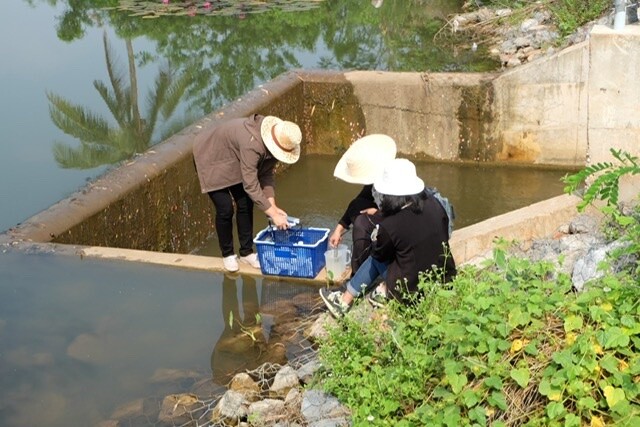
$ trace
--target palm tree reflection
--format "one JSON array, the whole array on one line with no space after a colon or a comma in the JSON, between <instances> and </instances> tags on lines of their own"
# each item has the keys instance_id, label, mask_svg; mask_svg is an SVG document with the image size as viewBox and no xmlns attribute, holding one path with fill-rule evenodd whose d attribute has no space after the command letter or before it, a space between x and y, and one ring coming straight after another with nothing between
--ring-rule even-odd
<instances>
[{"instance_id":1,"label":"palm tree reflection","mask_svg":"<svg viewBox=\"0 0 640 427\"><path fill-rule=\"evenodd\" d=\"M190 75L186 73L174 75L168 67L162 67L156 77L153 90L148 93L146 114L143 118L140 110L135 59L131 39L125 39L128 62L128 85L125 81L125 74L115 66L114 57L105 32L103 36L103 43L110 86L99 80L94 81L94 85L116 122L115 127L106 119L51 92L47 92L51 119L56 126L66 134L78 139L81 145L76 148L60 142L54 142L53 152L56 162L63 168L87 169L114 163L131 158L134 154L143 152L150 147L159 118L168 121L175 111L181 99L192 80Z\"/></svg>"}]
</instances>

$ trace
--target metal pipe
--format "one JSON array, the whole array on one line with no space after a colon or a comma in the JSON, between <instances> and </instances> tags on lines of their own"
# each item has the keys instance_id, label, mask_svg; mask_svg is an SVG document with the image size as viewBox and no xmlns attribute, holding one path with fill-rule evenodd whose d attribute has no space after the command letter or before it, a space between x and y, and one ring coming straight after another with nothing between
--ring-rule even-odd
<instances>
[{"instance_id":1,"label":"metal pipe","mask_svg":"<svg viewBox=\"0 0 640 427\"><path fill-rule=\"evenodd\" d=\"M615 12L614 19L614 30L622 30L626 23L626 0L614 0L614 8Z\"/></svg>"}]
</instances>

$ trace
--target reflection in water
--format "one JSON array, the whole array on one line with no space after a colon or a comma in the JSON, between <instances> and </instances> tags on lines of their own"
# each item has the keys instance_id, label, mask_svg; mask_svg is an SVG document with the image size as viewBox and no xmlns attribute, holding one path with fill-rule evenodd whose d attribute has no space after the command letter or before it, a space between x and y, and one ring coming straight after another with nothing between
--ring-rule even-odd
<instances>
[{"instance_id":1,"label":"reflection in water","mask_svg":"<svg viewBox=\"0 0 640 427\"><path fill-rule=\"evenodd\" d=\"M294 319L305 316L317 299L317 287L274 279L259 279L161 267L127 262L116 262L61 256L0 252L0 413L0 427L46 427L93 426L122 414L122 408L143 408L135 403L153 402L143 407L155 409L155 415L145 414L141 423L124 421L103 425L156 425L160 402L169 394L193 392L205 398L218 394L231 376L241 370L254 368L265 361L282 363L301 351ZM258 343L254 342L244 331L253 333ZM235 321L230 325L228 321L232 311ZM263 322L256 322L258 312Z\"/></svg>"},{"instance_id":2,"label":"reflection in water","mask_svg":"<svg viewBox=\"0 0 640 427\"><path fill-rule=\"evenodd\" d=\"M83 37L82 27L106 22L119 34L139 34L157 43L157 50L149 54L170 60L175 69L192 72L197 82L188 91L189 104L197 106L200 114L207 114L224 103L243 95L257 86L291 69L306 68L406 71L490 71L499 67L499 63L483 52L464 58L454 56L451 47L464 36L461 32L441 31L450 15L459 11L461 0L402 0L341 2L336 0L298 2L313 4L313 8L297 7L276 2L259 2L254 5L244 2L233 2L221 16L200 16L215 14L218 3L212 2L211 8L197 7L193 16L168 16L172 13L185 13L178 4L156 19L129 18L130 11L105 10L103 0L69 1L58 33L70 40ZM130 7L141 9L156 9L164 7L161 3L140 2ZM246 7L259 9L264 13L244 13ZM185 6L193 11L193 4Z\"/></svg>"},{"instance_id":3,"label":"reflection in water","mask_svg":"<svg viewBox=\"0 0 640 427\"><path fill-rule=\"evenodd\" d=\"M288 284L279 278L275 279L263 278L261 286L257 286L256 279L250 276L231 275L225 274L222 284L221 310L217 315L223 318L224 328L214 346L211 356L211 366L213 381L219 385L226 385L236 373L253 370L266 362L282 364L305 355L313 345L303 335L300 322L310 313L317 304L317 286L294 283Z\"/></svg>"},{"instance_id":4,"label":"reflection in water","mask_svg":"<svg viewBox=\"0 0 640 427\"><path fill-rule=\"evenodd\" d=\"M129 12L132 15L139 16L143 16L147 18L156 17L165 17L171 15L175 15L195 17L196 15L217 16L227 16L231 15L236 16L240 19L246 18L246 15L252 13L260 13L272 10L280 10L284 12L292 12L306 10L318 7L323 0L289 0L286 2L239 2L236 0L217 0L214 2L202 2L200 5L195 2L170 2L166 0L162 2L137 1L121 2L117 10Z\"/></svg>"},{"instance_id":5,"label":"reflection in water","mask_svg":"<svg viewBox=\"0 0 640 427\"><path fill-rule=\"evenodd\" d=\"M259 303L256 283L255 279L249 276L242 276L236 277L225 274L222 283L222 304L220 314L223 318L224 329L216 343L211 354L211 367L213 379L217 384L223 385L227 383L235 373L245 370L251 370L261 364L265 354L266 347L259 316ZM242 299L239 302L238 295L237 281L240 281Z\"/></svg>"},{"instance_id":6,"label":"reflection in water","mask_svg":"<svg viewBox=\"0 0 640 427\"><path fill-rule=\"evenodd\" d=\"M130 158L135 154L145 152L151 144L159 118L166 122L172 116L191 81L190 73L175 74L167 68L161 68L155 80L155 84L145 100L148 107L146 115L141 114L139 103L138 86L135 59L131 39L125 39L128 60L129 80L127 85L123 77L124 73L115 67L114 54L107 40L107 33L103 32L103 41L107 69L110 80L110 88L102 81L94 81L94 86L112 114L117 126L114 126L107 120L81 106L73 104L61 96L48 92L49 108L52 121L62 131L80 142L80 146L76 148L59 142L54 143L53 151L56 162L63 168L89 169L104 165L111 164ZM168 126L169 133L179 130L184 123Z\"/></svg>"}]
</instances>

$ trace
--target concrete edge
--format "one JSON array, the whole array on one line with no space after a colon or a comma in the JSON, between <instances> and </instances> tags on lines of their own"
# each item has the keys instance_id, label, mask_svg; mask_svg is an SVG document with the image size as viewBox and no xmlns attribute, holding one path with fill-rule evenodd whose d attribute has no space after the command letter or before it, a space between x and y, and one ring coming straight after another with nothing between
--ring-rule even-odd
<instances>
[{"instance_id":1,"label":"concrete edge","mask_svg":"<svg viewBox=\"0 0 640 427\"><path fill-rule=\"evenodd\" d=\"M561 225L565 224L578 214L577 205L581 200L578 196L561 195L481 222L455 231L450 242L452 252L459 266L485 257L493 248L496 238L525 242L540 238L553 236ZM200 255L169 253L107 247L88 247L50 243L16 242L10 248L28 253L53 253L61 255L70 255L85 258L134 262L228 274L224 269L221 258ZM327 283L326 273L324 269L313 279L277 276L265 276L259 271L241 263L240 269L236 274L262 277L276 281L296 282L323 285Z\"/></svg>"},{"instance_id":2,"label":"concrete edge","mask_svg":"<svg viewBox=\"0 0 640 427\"><path fill-rule=\"evenodd\" d=\"M578 215L577 204L582 200L578 197L571 195L561 195L494 217L473 225L454 231L450 244L456 263L460 265L471 262L480 257L485 257L488 251L493 248L494 241L498 238L527 242L539 238L552 236L560 226L568 222L572 218Z\"/></svg>"},{"instance_id":3,"label":"concrete edge","mask_svg":"<svg viewBox=\"0 0 640 427\"><path fill-rule=\"evenodd\" d=\"M194 136L223 120L236 117L244 117L266 106L273 100L286 93L302 81L297 73L291 71L282 74L247 93L242 97L203 117L165 140L151 147L143 153L108 170L71 194L28 218L15 226L0 232L0 244L12 244L17 241L50 242L58 235L62 234L74 226L101 211L127 194L161 175L176 162L192 155L192 144Z\"/></svg>"}]
</instances>

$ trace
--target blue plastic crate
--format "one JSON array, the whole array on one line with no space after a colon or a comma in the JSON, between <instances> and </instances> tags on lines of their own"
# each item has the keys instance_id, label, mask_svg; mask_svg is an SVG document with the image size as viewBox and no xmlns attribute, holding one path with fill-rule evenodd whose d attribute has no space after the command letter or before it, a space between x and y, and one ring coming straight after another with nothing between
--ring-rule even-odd
<instances>
[{"instance_id":1,"label":"blue plastic crate","mask_svg":"<svg viewBox=\"0 0 640 427\"><path fill-rule=\"evenodd\" d=\"M266 275L286 276L304 278L315 278L325 265L324 253L327 249L329 228L306 228L302 227L285 230L273 230L270 226L258 233L254 240L256 246L262 273Z\"/></svg>"}]
</instances>

